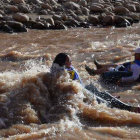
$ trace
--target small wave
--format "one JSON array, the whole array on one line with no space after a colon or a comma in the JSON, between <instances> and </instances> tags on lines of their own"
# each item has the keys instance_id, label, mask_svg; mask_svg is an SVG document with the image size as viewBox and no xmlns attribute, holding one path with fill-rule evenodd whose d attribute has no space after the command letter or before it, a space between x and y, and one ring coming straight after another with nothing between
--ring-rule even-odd
<instances>
[{"instance_id":1,"label":"small wave","mask_svg":"<svg viewBox=\"0 0 140 140\"><path fill-rule=\"evenodd\" d=\"M64 132L74 135L73 130L82 135L83 130L86 136L85 139L88 137L88 132L87 135L83 128L85 124L80 120L82 120L81 115L84 118L89 118L94 121L101 122L102 124L106 123L118 125L123 124L140 124L140 115L138 114L113 108L109 108L104 104L98 104L94 97L92 93L87 90L78 83L70 80L67 72L65 72L61 75L54 76L45 66L40 67L39 68L40 64L36 65L32 64L33 67L23 72L14 72L18 74L12 73L13 79L10 74L3 73L3 75L1 74L5 80L1 86L5 86L5 92L1 93L0 97L1 101L0 114L0 124L1 128L6 128L0 130L0 136L3 137L20 138L24 139L29 138L41 138L46 137L51 138L55 137L58 133L65 136ZM9 82L13 80L14 83L9 86L7 78L11 79ZM96 134L96 129L92 132ZM59 136L56 137L59 138Z\"/></svg>"},{"instance_id":2,"label":"small wave","mask_svg":"<svg viewBox=\"0 0 140 140\"><path fill-rule=\"evenodd\" d=\"M39 56L35 55L24 55L21 53L16 51L12 51L4 55L0 55L0 60L3 61L10 61L14 62L23 61L27 60L32 59L40 60L41 59L45 61L46 60L51 60L51 58L50 54L46 54L42 56L37 55Z\"/></svg>"}]
</instances>

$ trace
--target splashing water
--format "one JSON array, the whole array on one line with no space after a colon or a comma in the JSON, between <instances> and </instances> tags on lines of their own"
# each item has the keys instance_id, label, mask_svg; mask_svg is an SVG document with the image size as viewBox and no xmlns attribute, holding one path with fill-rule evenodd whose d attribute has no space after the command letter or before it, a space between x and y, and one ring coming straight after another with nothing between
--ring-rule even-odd
<instances>
[{"instance_id":1,"label":"splashing water","mask_svg":"<svg viewBox=\"0 0 140 140\"><path fill-rule=\"evenodd\" d=\"M50 72L50 67L56 54L60 52L69 52L73 60L73 64L79 72L82 79L85 84L92 82L98 88L104 90L105 87L102 87L98 81L98 76L91 77L85 72L84 68L85 62L94 67L92 55L102 62L111 62L113 61L117 63L122 62L129 58L130 60L133 51L136 47L135 44L137 44L140 36L139 32L137 29L138 24L136 27L125 29L114 29L116 28L106 29L79 29L64 31L52 31L48 32L44 31L31 31L25 34L14 35L15 40L9 35L1 34L2 38L7 38L6 42L0 40L2 48L0 59L1 59L0 64L2 72L0 74L0 129L0 139L46 139L67 140L65 139L77 140L81 139L86 140L100 139L104 140L113 139L140 139L140 131L139 127L140 121L140 114L114 108L107 107L106 104L98 104L93 94L82 86L82 85L75 81L70 80L68 73L64 71L63 73L54 75ZM138 105L140 101L139 90L139 84L131 88L131 87L112 88L110 91L112 95L122 97L119 99L132 105ZM17 53L13 52L16 47ZM22 38L24 38L24 42L22 42ZM14 43L16 39L16 45ZM15 46L12 49L11 46Z\"/></svg>"}]
</instances>

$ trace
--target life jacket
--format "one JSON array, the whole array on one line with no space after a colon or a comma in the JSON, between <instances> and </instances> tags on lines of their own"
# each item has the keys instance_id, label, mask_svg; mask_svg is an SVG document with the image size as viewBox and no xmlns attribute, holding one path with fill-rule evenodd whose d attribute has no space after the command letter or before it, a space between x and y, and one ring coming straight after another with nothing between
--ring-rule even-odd
<instances>
[{"instance_id":1,"label":"life jacket","mask_svg":"<svg viewBox=\"0 0 140 140\"><path fill-rule=\"evenodd\" d=\"M83 87L84 85L78 73L72 65L70 68L66 68L66 69L70 75L70 78L73 80L78 80Z\"/></svg>"},{"instance_id":2,"label":"life jacket","mask_svg":"<svg viewBox=\"0 0 140 140\"><path fill-rule=\"evenodd\" d=\"M79 76L75 69L72 67L68 68L66 68L66 69L70 75L70 78L73 80L79 80Z\"/></svg>"}]
</instances>

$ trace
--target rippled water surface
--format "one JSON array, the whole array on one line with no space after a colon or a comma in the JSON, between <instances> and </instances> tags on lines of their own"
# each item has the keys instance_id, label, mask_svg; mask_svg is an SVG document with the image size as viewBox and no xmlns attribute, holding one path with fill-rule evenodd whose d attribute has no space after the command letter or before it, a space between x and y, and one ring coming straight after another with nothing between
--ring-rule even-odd
<instances>
[{"instance_id":1,"label":"rippled water surface","mask_svg":"<svg viewBox=\"0 0 140 140\"><path fill-rule=\"evenodd\" d=\"M48 31L31 30L27 33L13 34L6 34L0 33L0 71L1 69L0 78L0 127L1 127L0 136L3 140L4 138L13 139L37 139L78 140L80 139L85 140L89 139L90 140L96 139L100 140L129 139L140 139L140 114L117 109L115 108L109 108L104 104L98 104L91 93L84 88L77 82L70 81L67 73L58 78L52 77L49 71L53 60L57 53L64 52L69 53L72 58L73 66L78 70L82 80L85 84L93 83L99 90L108 91L114 96L120 96L120 100L126 103L136 106L140 105L140 86L138 82L132 85L121 85L120 87L103 85L97 76L92 77L88 75L84 68L85 64L87 64L91 67L95 68L93 61L94 56L102 63L119 63L133 59L133 51L140 43L140 24L137 24L132 27L124 28L102 28L80 29L73 29L57 31L52 30Z\"/></svg>"}]
</instances>

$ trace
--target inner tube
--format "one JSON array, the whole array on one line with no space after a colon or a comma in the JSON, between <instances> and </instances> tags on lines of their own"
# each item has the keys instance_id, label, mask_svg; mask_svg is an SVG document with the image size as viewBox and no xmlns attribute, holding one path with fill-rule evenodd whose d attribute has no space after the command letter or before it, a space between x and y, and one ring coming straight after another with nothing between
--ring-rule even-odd
<instances>
[{"instance_id":1,"label":"inner tube","mask_svg":"<svg viewBox=\"0 0 140 140\"><path fill-rule=\"evenodd\" d=\"M115 83L123 77L127 77L132 76L133 73L132 72L122 71L110 71L106 72L105 71L102 75L101 73L101 77L104 82L111 83Z\"/></svg>"}]
</instances>

